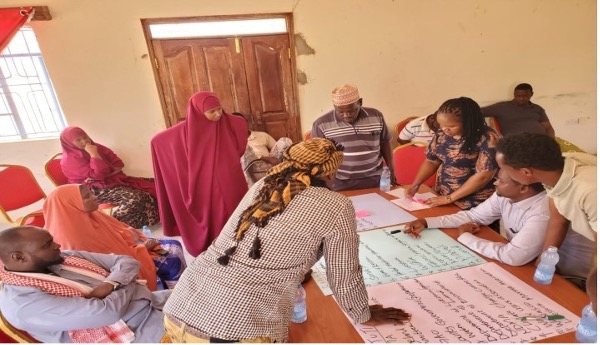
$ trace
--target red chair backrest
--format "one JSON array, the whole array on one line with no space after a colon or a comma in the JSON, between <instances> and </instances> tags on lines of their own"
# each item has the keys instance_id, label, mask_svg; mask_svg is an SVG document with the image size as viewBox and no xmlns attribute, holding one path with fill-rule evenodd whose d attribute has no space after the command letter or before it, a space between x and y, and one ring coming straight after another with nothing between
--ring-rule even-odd
<instances>
[{"instance_id":1,"label":"red chair backrest","mask_svg":"<svg viewBox=\"0 0 600 345\"><path fill-rule=\"evenodd\" d=\"M34 226L42 228L44 228L45 224L45 219L42 212L36 212L32 214L30 214L25 216L19 224L21 226Z\"/></svg>"},{"instance_id":2,"label":"red chair backrest","mask_svg":"<svg viewBox=\"0 0 600 345\"><path fill-rule=\"evenodd\" d=\"M50 160L46 162L45 166L45 170L46 174L53 184L57 186L63 185L68 183L68 180L64 174L60 165L62 153L57 153L59 154L54 155Z\"/></svg>"},{"instance_id":3,"label":"red chair backrest","mask_svg":"<svg viewBox=\"0 0 600 345\"><path fill-rule=\"evenodd\" d=\"M411 143L399 146L393 151L396 179L399 184L406 185L412 184L422 162L425 161L425 152L426 146L418 146ZM435 174L423 183L433 188L436 178L436 174Z\"/></svg>"},{"instance_id":4,"label":"red chair backrest","mask_svg":"<svg viewBox=\"0 0 600 345\"><path fill-rule=\"evenodd\" d=\"M398 137L398 136L404 127L411 121L417 118L416 116L411 116L400 121L396 126L396 137Z\"/></svg>"},{"instance_id":5,"label":"red chair backrest","mask_svg":"<svg viewBox=\"0 0 600 345\"><path fill-rule=\"evenodd\" d=\"M18 165L0 165L0 208L6 212L16 210L28 206L46 198L46 195L39 185L31 171L26 167Z\"/></svg>"},{"instance_id":6,"label":"red chair backrest","mask_svg":"<svg viewBox=\"0 0 600 345\"><path fill-rule=\"evenodd\" d=\"M26 332L16 328L6 321L6 320L0 312L0 343L40 343Z\"/></svg>"},{"instance_id":7,"label":"red chair backrest","mask_svg":"<svg viewBox=\"0 0 600 345\"><path fill-rule=\"evenodd\" d=\"M501 133L501 129L498 121L495 117L491 116L492 117L485 117L486 124L490 127L497 131L499 133Z\"/></svg>"}]
</instances>

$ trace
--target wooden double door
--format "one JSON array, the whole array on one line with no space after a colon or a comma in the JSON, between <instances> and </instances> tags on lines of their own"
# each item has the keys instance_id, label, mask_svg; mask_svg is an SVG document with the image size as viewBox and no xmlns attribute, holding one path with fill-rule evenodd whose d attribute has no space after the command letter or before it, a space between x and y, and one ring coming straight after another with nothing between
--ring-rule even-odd
<instances>
[{"instance_id":1,"label":"wooden double door","mask_svg":"<svg viewBox=\"0 0 600 345\"><path fill-rule=\"evenodd\" d=\"M152 40L159 84L159 89L167 126L169 127L185 119L188 100L196 91L209 90L218 95L226 112L240 112L249 117L254 130L267 132L276 139L286 136L295 141L301 140L300 123L297 111L297 100L292 73L291 52L288 34L218 38Z\"/></svg>"}]
</instances>

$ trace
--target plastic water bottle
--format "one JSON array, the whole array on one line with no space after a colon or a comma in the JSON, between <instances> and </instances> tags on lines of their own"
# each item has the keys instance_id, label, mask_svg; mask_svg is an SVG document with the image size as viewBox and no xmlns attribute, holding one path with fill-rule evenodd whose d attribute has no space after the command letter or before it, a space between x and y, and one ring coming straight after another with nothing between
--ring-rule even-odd
<instances>
[{"instance_id":1,"label":"plastic water bottle","mask_svg":"<svg viewBox=\"0 0 600 345\"><path fill-rule=\"evenodd\" d=\"M534 280L538 283L543 285L547 285L551 283L555 271L555 267L559 260L559 255L556 247L550 246L541 256L541 260L536 269L534 276Z\"/></svg>"},{"instance_id":2,"label":"plastic water bottle","mask_svg":"<svg viewBox=\"0 0 600 345\"><path fill-rule=\"evenodd\" d=\"M150 228L146 225L145 224L142 228L142 232L143 234L146 238L150 238L153 237Z\"/></svg>"},{"instance_id":3,"label":"plastic water bottle","mask_svg":"<svg viewBox=\"0 0 600 345\"><path fill-rule=\"evenodd\" d=\"M306 293L304 289L300 283L297 289L297 291L294 302L294 307L292 319L291 321L295 323L302 323L307 320L306 303Z\"/></svg>"},{"instance_id":4,"label":"plastic water bottle","mask_svg":"<svg viewBox=\"0 0 600 345\"><path fill-rule=\"evenodd\" d=\"M576 339L581 343L597 343L597 319L595 313L594 313L592 304L590 303L583 308L582 312L582 316L580 321L577 326L576 333Z\"/></svg>"},{"instance_id":5,"label":"plastic water bottle","mask_svg":"<svg viewBox=\"0 0 600 345\"><path fill-rule=\"evenodd\" d=\"M384 166L380 177L380 190L386 192L390 191L391 187L391 176L389 168L390 167Z\"/></svg>"}]
</instances>

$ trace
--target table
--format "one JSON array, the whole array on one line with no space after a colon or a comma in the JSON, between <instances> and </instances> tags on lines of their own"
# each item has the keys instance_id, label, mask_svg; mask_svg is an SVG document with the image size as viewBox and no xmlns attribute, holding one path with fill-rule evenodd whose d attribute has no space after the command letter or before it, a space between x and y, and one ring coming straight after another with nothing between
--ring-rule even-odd
<instances>
[{"instance_id":1,"label":"table","mask_svg":"<svg viewBox=\"0 0 600 345\"><path fill-rule=\"evenodd\" d=\"M307 321L301 324L290 324L289 331L289 342L298 343L360 343L364 342L337 304L332 296L324 296L314 280L310 280L303 284L307 294L307 307L308 317ZM533 263L518 267L510 266L482 256L485 260L495 262L504 269L575 314L580 315L582 308L590 301L585 293L563 278L555 276L551 284L546 286L537 284L533 279L535 268ZM420 218L451 214L456 212L460 209L453 204L411 212L415 217ZM574 331L566 334L544 339L538 342L547 343L576 343ZM485 227L477 235L483 238L499 242L507 242L507 240L489 228ZM370 193L377 193L390 200L395 198L377 188L343 192L347 196L352 196ZM454 239L458 237L456 229L443 229L445 233Z\"/></svg>"}]
</instances>

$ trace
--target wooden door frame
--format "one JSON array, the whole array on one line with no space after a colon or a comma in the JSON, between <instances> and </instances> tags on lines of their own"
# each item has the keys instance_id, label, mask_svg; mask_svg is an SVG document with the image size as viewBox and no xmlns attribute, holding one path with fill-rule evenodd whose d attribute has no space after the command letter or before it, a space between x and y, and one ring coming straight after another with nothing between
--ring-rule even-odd
<instances>
[{"instance_id":1,"label":"wooden door frame","mask_svg":"<svg viewBox=\"0 0 600 345\"><path fill-rule=\"evenodd\" d=\"M141 22L149 54L150 61L156 85L166 127L170 127L167 122L168 108L165 99L165 92L160 81L158 69L158 61L152 43L152 39L149 27L152 24L177 23L182 23L204 21L235 20L260 19L281 18L285 17L290 48L290 60L291 68L292 88L294 95L294 104L290 104L290 111L295 112L289 115L295 115L296 122L295 127L301 132L300 121L296 59L296 52L294 34L293 17L293 13L266 13L262 14L219 15L207 16L182 17L166 18L142 18ZM234 37L227 35L225 36L218 36L204 37L202 38ZM248 36L262 36L259 34L254 34ZM273 33L263 34L266 35L272 35Z\"/></svg>"}]
</instances>

